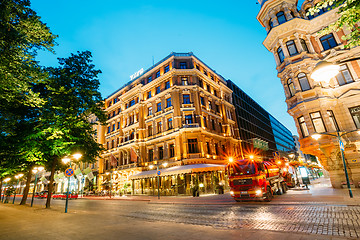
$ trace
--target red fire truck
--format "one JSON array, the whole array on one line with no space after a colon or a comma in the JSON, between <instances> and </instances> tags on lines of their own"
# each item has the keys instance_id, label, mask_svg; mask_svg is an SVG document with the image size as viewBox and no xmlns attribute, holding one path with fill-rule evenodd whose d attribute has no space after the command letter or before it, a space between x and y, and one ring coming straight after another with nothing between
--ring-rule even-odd
<instances>
[{"instance_id":1,"label":"red fire truck","mask_svg":"<svg viewBox=\"0 0 360 240\"><path fill-rule=\"evenodd\" d=\"M283 176L282 169L272 161L253 160L247 159L240 160L234 161L228 165L229 183L231 196L237 201L248 200L258 200L271 201L273 197L273 194L277 194L281 195L287 191L287 185Z\"/></svg>"}]
</instances>

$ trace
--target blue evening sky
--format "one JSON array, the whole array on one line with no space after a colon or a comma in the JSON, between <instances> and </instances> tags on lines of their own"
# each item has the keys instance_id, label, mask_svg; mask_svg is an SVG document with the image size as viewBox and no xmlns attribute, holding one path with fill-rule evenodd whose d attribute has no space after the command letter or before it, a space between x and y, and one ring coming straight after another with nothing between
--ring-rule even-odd
<instances>
[{"instance_id":1,"label":"blue evening sky","mask_svg":"<svg viewBox=\"0 0 360 240\"><path fill-rule=\"evenodd\" d=\"M130 80L129 76L142 68L145 70L151 66L154 58L155 63L165 57L172 52L192 52L200 59L226 79L230 79L288 128L292 133L298 135L292 117L288 116L283 87L277 77L274 57L262 44L267 34L256 18L260 7L256 0L190 1L186 0L178 1L167 1L163 0L147 1L140 0L136 1L108 0L101 1L65 0L59 1L31 0L32 7L55 34L59 35L57 41L59 45L55 48L56 54L46 53L40 53L39 59L44 66L57 66L57 57L66 57L77 51L91 50L95 66L103 71L100 77L101 85L100 90L104 98Z\"/></svg>"}]
</instances>

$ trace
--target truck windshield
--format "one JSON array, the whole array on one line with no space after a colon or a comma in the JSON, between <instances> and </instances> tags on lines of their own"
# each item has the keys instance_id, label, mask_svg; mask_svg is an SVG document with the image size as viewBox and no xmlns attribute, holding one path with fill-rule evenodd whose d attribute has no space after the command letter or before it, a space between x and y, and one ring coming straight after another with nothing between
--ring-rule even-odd
<instances>
[{"instance_id":1,"label":"truck windshield","mask_svg":"<svg viewBox=\"0 0 360 240\"><path fill-rule=\"evenodd\" d=\"M255 168L254 164L250 163L252 164L234 164L234 165L230 167L230 175L233 176L246 175L250 175L255 174Z\"/></svg>"}]
</instances>

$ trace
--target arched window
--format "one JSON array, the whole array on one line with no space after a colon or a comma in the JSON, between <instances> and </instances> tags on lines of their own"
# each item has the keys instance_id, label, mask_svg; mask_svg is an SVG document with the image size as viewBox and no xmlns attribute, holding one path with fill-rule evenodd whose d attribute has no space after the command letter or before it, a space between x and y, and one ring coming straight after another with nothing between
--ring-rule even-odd
<instances>
[{"instance_id":1,"label":"arched window","mask_svg":"<svg viewBox=\"0 0 360 240\"><path fill-rule=\"evenodd\" d=\"M281 11L277 13L276 16L278 20L279 24L282 24L286 22L287 20L286 19L283 11Z\"/></svg>"},{"instance_id":2,"label":"arched window","mask_svg":"<svg viewBox=\"0 0 360 240\"><path fill-rule=\"evenodd\" d=\"M290 55L291 56L298 54L298 50L297 49L294 41L293 40L289 40L291 41L286 42L286 45Z\"/></svg>"},{"instance_id":3,"label":"arched window","mask_svg":"<svg viewBox=\"0 0 360 240\"><path fill-rule=\"evenodd\" d=\"M309 53L309 51L305 40L304 39L300 39L301 47L302 45L303 50Z\"/></svg>"},{"instance_id":4,"label":"arched window","mask_svg":"<svg viewBox=\"0 0 360 240\"><path fill-rule=\"evenodd\" d=\"M293 82L291 78L287 80L287 84L289 92L291 96L291 97L295 95L295 90L296 92Z\"/></svg>"},{"instance_id":5,"label":"arched window","mask_svg":"<svg viewBox=\"0 0 360 240\"><path fill-rule=\"evenodd\" d=\"M284 58L284 54L280 46L277 51L278 56L281 63L283 63L285 56Z\"/></svg>"},{"instance_id":6,"label":"arched window","mask_svg":"<svg viewBox=\"0 0 360 240\"><path fill-rule=\"evenodd\" d=\"M298 76L298 80L301 87L302 91L306 91L310 89L311 89L311 88L308 81L306 74L302 73L299 73Z\"/></svg>"}]
</instances>

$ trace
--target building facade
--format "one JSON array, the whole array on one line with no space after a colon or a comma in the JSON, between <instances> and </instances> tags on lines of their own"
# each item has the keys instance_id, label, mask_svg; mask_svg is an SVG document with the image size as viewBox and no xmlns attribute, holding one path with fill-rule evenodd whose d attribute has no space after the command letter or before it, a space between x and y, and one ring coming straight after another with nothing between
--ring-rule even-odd
<instances>
[{"instance_id":1,"label":"building facade","mask_svg":"<svg viewBox=\"0 0 360 240\"><path fill-rule=\"evenodd\" d=\"M230 80L227 80L227 85L233 92L232 99L233 97L233 103L235 107L236 117L239 129L239 134L245 154L257 153L257 155L261 155L265 158L273 158L273 153L278 151L281 157L286 157L295 151L295 147L291 132L283 125L255 101Z\"/></svg>"},{"instance_id":2,"label":"building facade","mask_svg":"<svg viewBox=\"0 0 360 240\"><path fill-rule=\"evenodd\" d=\"M345 180L344 170L337 138L323 135L318 141L310 136L316 133L334 134L338 132L347 133L342 139L345 145L345 157L349 172L350 181L359 188L360 179L360 143L359 136L356 132L348 133L360 128L360 61L355 59L360 56L360 47L348 49L343 48L345 43L342 39L343 35L349 33L347 29L322 36L316 34L322 29L338 19L337 10L323 9L314 16L307 16L308 9L320 1L305 0L300 9L297 8L298 0L259 0L261 8L257 18L268 34L263 44L274 56L279 77L284 88L289 114L294 118L300 138L301 149L304 153L317 156L323 166L329 171L333 187L339 188ZM329 82L315 82L310 76L316 64L322 60L340 64L340 73Z\"/></svg>"},{"instance_id":3,"label":"building facade","mask_svg":"<svg viewBox=\"0 0 360 240\"><path fill-rule=\"evenodd\" d=\"M191 189L201 183L201 192L212 192L220 184L225 184L224 177L224 168L229 156L240 155L240 143L237 124L235 120L235 109L232 103L232 91L228 88L224 79L191 53L172 53L148 70L137 73L130 82L106 98L105 107L108 114L107 126L97 126L97 139L106 149L99 162L99 190L111 190L117 192L131 192L135 194L157 194L158 179L161 195L191 194ZM158 166L160 172L150 169L154 166Z\"/></svg>"}]
</instances>

